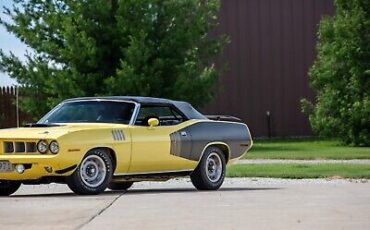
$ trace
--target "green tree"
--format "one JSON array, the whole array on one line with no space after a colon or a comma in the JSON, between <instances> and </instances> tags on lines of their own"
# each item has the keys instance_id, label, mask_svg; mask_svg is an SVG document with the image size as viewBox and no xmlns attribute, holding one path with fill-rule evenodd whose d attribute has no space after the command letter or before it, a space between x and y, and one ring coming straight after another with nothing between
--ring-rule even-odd
<instances>
[{"instance_id":1,"label":"green tree","mask_svg":"<svg viewBox=\"0 0 370 230\"><path fill-rule=\"evenodd\" d=\"M370 0L336 0L336 15L322 20L320 24L318 50L318 55L316 60L310 71L310 77L312 85L317 93L316 102L314 105L306 100L303 103L303 109L311 115L309 117L311 125L316 132L322 136L340 138L344 143L359 146L370 146L370 140L370 54Z\"/></svg>"},{"instance_id":2,"label":"green tree","mask_svg":"<svg viewBox=\"0 0 370 230\"><path fill-rule=\"evenodd\" d=\"M212 99L212 87L218 75L212 60L220 51L226 40L223 35L210 35L217 24L217 16L220 4L218 0L48 0L14 0L14 7L4 9L6 15L10 16L12 22L0 21L3 26L31 48L34 52L26 55L26 62L22 62L18 57L0 51L0 70L6 72L23 86L21 108L35 117L38 117L65 98L87 96L116 95L130 95L153 96L186 100L197 106L203 105Z\"/></svg>"}]
</instances>

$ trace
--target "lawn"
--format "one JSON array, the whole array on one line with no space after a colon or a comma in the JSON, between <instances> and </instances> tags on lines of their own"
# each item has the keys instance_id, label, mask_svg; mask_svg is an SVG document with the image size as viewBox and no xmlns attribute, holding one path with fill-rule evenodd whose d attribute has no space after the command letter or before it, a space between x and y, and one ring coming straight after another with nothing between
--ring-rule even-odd
<instances>
[{"instance_id":1,"label":"lawn","mask_svg":"<svg viewBox=\"0 0 370 230\"><path fill-rule=\"evenodd\" d=\"M249 159L299 159L303 160L324 159L370 159L370 147L351 147L340 145L339 141L331 140L305 139L287 139L283 140L255 140L252 149L248 152L244 158Z\"/></svg>"},{"instance_id":2,"label":"lawn","mask_svg":"<svg viewBox=\"0 0 370 230\"><path fill-rule=\"evenodd\" d=\"M239 164L228 167L227 172L227 177L261 177L284 178L298 179L307 178L328 178L332 177L349 178L363 178L370 179L370 165L348 164Z\"/></svg>"}]
</instances>

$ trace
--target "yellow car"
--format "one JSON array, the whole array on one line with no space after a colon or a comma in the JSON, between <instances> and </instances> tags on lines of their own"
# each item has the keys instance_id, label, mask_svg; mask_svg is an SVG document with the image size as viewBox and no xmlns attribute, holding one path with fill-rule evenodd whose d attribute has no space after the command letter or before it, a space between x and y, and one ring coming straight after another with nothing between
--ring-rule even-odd
<instances>
[{"instance_id":1,"label":"yellow car","mask_svg":"<svg viewBox=\"0 0 370 230\"><path fill-rule=\"evenodd\" d=\"M190 176L192 182L198 190L216 190L222 185L225 175L226 165L236 161L246 153L252 146L252 139L248 128L244 123L209 119L193 108L189 103L158 98L142 97L118 97L80 98L70 99L62 102L36 123L30 124L25 127L0 130L0 196L12 195L23 184L66 183L72 191L78 194L98 194L104 191L107 187L113 190L122 190L127 189L135 182L151 180L162 181L181 176Z\"/></svg>"}]
</instances>

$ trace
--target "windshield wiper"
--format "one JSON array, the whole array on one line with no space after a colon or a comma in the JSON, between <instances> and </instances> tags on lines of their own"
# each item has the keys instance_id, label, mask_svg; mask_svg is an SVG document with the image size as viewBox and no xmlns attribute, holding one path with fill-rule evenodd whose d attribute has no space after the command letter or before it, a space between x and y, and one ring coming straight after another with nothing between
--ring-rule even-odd
<instances>
[{"instance_id":1,"label":"windshield wiper","mask_svg":"<svg viewBox=\"0 0 370 230\"><path fill-rule=\"evenodd\" d=\"M60 126L59 124L49 123L29 123L24 126L26 127L53 127Z\"/></svg>"}]
</instances>

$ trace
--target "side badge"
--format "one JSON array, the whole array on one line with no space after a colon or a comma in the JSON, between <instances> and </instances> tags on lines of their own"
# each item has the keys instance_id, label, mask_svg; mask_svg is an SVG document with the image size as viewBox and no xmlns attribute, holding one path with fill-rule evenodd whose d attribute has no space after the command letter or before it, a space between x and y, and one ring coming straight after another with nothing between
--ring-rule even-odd
<instances>
[{"instance_id":1,"label":"side badge","mask_svg":"<svg viewBox=\"0 0 370 230\"><path fill-rule=\"evenodd\" d=\"M112 130L112 135L114 140L117 141L121 141L125 140L125 138L124 134L122 130Z\"/></svg>"}]
</instances>

